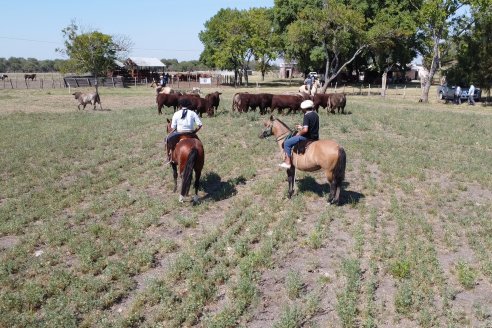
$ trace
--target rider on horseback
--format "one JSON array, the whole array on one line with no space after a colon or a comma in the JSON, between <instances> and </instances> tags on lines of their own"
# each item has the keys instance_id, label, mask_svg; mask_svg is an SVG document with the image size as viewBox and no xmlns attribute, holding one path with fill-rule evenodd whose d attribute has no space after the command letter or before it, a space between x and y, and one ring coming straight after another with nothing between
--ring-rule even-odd
<instances>
[{"instance_id":1,"label":"rider on horseback","mask_svg":"<svg viewBox=\"0 0 492 328\"><path fill-rule=\"evenodd\" d=\"M168 153L168 162L172 162L172 154L175 147L183 135L189 135L192 137L198 138L195 134L202 128L202 123L198 115L192 110L187 109L192 105L190 100L187 98L181 98L178 102L180 109L176 112L174 114L172 118L171 127L173 129L169 134L166 139L166 146ZM195 129L195 125L197 126Z\"/></svg>"},{"instance_id":2,"label":"rider on horseback","mask_svg":"<svg viewBox=\"0 0 492 328\"><path fill-rule=\"evenodd\" d=\"M298 134L289 138L284 141L285 162L278 165L281 167L288 169L291 167L292 148L301 141L306 140L319 140L319 117L317 113L313 110L314 104L312 100L306 100L301 103L301 108L304 114L303 122L302 126L297 124Z\"/></svg>"}]
</instances>

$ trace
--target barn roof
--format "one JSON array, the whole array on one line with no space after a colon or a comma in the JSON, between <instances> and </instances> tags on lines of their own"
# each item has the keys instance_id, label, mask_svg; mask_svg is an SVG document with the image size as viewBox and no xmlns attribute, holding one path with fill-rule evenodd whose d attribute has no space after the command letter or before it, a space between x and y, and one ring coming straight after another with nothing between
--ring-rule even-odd
<instances>
[{"instance_id":1,"label":"barn roof","mask_svg":"<svg viewBox=\"0 0 492 328\"><path fill-rule=\"evenodd\" d=\"M118 60L114 60L114 62L118 67L123 68L125 67L124 63L122 63L122 62Z\"/></svg>"},{"instance_id":2,"label":"barn roof","mask_svg":"<svg viewBox=\"0 0 492 328\"><path fill-rule=\"evenodd\" d=\"M162 63L159 59L155 58L141 57L131 57L127 60L131 61L134 65L141 67L165 67L166 65Z\"/></svg>"}]
</instances>

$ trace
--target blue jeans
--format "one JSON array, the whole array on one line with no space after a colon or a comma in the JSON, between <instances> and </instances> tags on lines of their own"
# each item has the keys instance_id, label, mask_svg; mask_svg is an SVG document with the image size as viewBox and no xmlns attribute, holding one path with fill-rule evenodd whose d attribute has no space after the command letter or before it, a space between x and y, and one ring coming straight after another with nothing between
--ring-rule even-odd
<instances>
[{"instance_id":1,"label":"blue jeans","mask_svg":"<svg viewBox=\"0 0 492 328\"><path fill-rule=\"evenodd\" d=\"M308 140L306 137L300 135L296 135L288 139L284 142L284 149L285 153L289 156L292 156L292 149L297 143L301 141Z\"/></svg>"}]
</instances>

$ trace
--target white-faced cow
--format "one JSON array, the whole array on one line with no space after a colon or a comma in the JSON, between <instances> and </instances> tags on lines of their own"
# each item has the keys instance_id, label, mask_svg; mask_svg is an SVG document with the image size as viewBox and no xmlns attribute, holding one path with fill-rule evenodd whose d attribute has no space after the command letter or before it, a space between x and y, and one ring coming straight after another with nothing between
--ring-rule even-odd
<instances>
[{"instance_id":1,"label":"white-faced cow","mask_svg":"<svg viewBox=\"0 0 492 328\"><path fill-rule=\"evenodd\" d=\"M96 105L98 102L102 111L102 107L100 97L98 93L88 93L76 92L71 95L74 95L75 99L77 99L79 103L78 105L78 109L80 110L80 106L83 106L83 110L87 106L85 105L90 104L94 106L94 110L96 109Z\"/></svg>"}]
</instances>

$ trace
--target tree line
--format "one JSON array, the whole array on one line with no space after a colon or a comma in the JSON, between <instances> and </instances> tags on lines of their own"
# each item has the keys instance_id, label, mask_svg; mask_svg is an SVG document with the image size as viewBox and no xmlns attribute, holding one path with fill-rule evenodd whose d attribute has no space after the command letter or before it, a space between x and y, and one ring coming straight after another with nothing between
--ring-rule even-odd
<instances>
[{"instance_id":1,"label":"tree line","mask_svg":"<svg viewBox=\"0 0 492 328\"><path fill-rule=\"evenodd\" d=\"M200 61L212 67L235 70L236 80L247 79L246 69L255 61L263 75L271 66L271 62L280 57L295 62L299 70L305 73L312 71L322 72L326 82L331 82L341 75L358 76L360 72L374 71L382 77L390 71L404 71L407 65L419 54L423 59L423 66L430 72L423 88L422 101L427 102L430 86L435 73L440 72L465 85L473 81L484 89L490 90L492 67L492 18L492 0L305 0L275 0L273 8L252 8L248 10L222 9L205 23L205 29L198 35L204 46Z\"/></svg>"},{"instance_id":2,"label":"tree line","mask_svg":"<svg viewBox=\"0 0 492 328\"><path fill-rule=\"evenodd\" d=\"M326 83L321 92L325 92L330 82L344 75L349 78L368 72L379 75L384 82L389 71L405 71L407 65L419 54L423 59L423 66L430 72L423 82L421 101L427 102L432 81L436 73L447 75L451 82L466 85L472 82L490 93L492 79L492 0L274 0L273 8L252 8L245 10L222 8L204 24L204 29L197 35L205 47L198 60L179 64L177 60L163 59L169 70L183 71L213 68L217 69L234 70L236 83L248 82L247 70L254 66L265 76L277 58L295 62L299 70L305 73L312 71L321 72ZM114 60L124 58L131 48L132 42L125 38L107 35L97 31L81 32L73 21L68 27L62 30L65 39L64 48L57 50L70 58L62 63L60 70L74 72L90 72L96 76L102 75L114 65Z\"/></svg>"},{"instance_id":3,"label":"tree line","mask_svg":"<svg viewBox=\"0 0 492 328\"><path fill-rule=\"evenodd\" d=\"M50 60L40 60L33 58L10 57L8 59L0 57L0 72L4 73L15 72L58 72L64 60L60 59Z\"/></svg>"}]
</instances>

